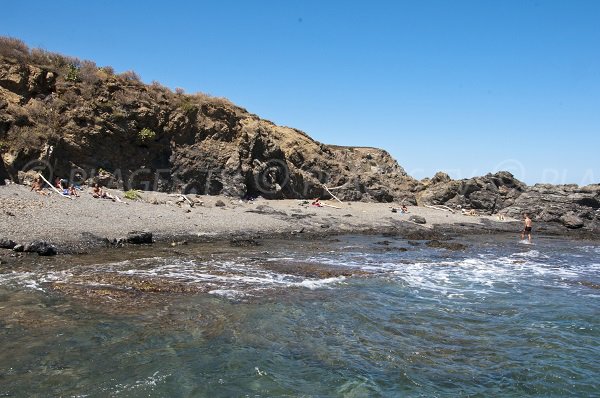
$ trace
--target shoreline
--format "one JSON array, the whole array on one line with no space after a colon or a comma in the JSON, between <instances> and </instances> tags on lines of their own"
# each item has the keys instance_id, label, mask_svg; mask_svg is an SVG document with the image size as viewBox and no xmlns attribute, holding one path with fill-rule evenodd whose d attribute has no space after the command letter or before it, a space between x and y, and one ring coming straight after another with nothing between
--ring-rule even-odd
<instances>
[{"instance_id":1,"label":"shoreline","mask_svg":"<svg viewBox=\"0 0 600 398\"><path fill-rule=\"evenodd\" d=\"M409 205L409 213L392 212L392 208L400 208L398 203L379 203L323 201L324 207L312 206L309 201L296 199L268 200L260 198L250 202L224 196L188 195L186 200L178 195L159 192L140 191L138 200L124 200L122 191L109 189L108 192L120 198L123 202L93 198L88 188L80 192L80 197L71 200L52 192L47 197L31 191L28 186L12 184L0 187L0 239L25 245L37 241L45 241L55 246L59 254L88 252L98 247L120 246L125 243L128 233L135 231L150 231L154 242L178 244L185 242L229 241L235 245L253 245L257 239L317 239L328 236L352 234L357 235L394 235L416 240L446 240L464 235L511 234L519 235L523 221L507 218L502 221L487 215L471 216ZM566 239L581 239L597 241L599 237L589 230L570 230L558 224L534 223L534 236L560 236ZM426 224L418 224L408 219L413 215L425 218ZM0 256L12 251L8 249L0 249Z\"/></svg>"}]
</instances>

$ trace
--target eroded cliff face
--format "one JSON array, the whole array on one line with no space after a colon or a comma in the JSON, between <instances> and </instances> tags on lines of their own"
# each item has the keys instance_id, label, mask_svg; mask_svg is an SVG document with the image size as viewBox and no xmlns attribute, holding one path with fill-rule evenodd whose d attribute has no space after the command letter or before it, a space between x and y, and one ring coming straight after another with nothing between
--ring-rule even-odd
<instances>
[{"instance_id":1,"label":"eroded cliff face","mask_svg":"<svg viewBox=\"0 0 600 398\"><path fill-rule=\"evenodd\" d=\"M335 187L335 195L344 200L392 201L406 199L408 203L414 203L414 189L419 183L409 176L388 153L380 149L343 147L321 144L299 130L278 126L224 100L203 95L189 95L174 93L158 84L144 85L131 73L116 75L109 70L92 66L56 65L49 60L46 65L34 65L23 60L0 57L0 136L2 160L0 177L18 181L25 177L27 169L44 166L53 175L90 182L99 181L111 187L239 196L258 195L268 198L311 198L329 196L322 186Z\"/></svg>"}]
</instances>

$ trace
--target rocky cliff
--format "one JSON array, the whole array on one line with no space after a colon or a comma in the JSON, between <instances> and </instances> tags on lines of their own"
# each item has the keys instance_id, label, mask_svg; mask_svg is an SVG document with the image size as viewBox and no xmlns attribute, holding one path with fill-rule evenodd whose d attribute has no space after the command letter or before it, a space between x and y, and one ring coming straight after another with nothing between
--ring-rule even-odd
<instances>
[{"instance_id":1,"label":"rocky cliff","mask_svg":"<svg viewBox=\"0 0 600 398\"><path fill-rule=\"evenodd\" d=\"M109 68L99 68L95 64L39 50L31 50L18 40L3 37L0 41L0 151L3 161L0 165L0 179L23 180L25 171L33 167L46 167L46 173L89 182L98 181L113 187L232 195L236 196L259 195L268 198L308 198L329 196L322 186L336 187L335 194L343 200L391 201L405 198L414 203L412 190L418 183L406 173L386 151L373 148L344 147L321 144L297 129L278 126L222 99L201 94L187 95L179 90L175 93L157 83L146 85L131 71L118 75Z\"/></svg>"}]
</instances>

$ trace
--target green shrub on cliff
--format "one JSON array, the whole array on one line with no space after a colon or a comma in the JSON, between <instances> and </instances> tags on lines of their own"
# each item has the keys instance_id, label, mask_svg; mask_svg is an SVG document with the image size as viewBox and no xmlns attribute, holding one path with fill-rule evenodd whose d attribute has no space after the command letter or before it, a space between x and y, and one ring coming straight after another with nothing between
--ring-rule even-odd
<instances>
[{"instance_id":1,"label":"green shrub on cliff","mask_svg":"<svg viewBox=\"0 0 600 398\"><path fill-rule=\"evenodd\" d=\"M152 130L147 128L143 128L143 129L139 131L137 135L137 139L138 143L143 145L149 143L156 138L156 133Z\"/></svg>"},{"instance_id":2,"label":"green shrub on cliff","mask_svg":"<svg viewBox=\"0 0 600 398\"><path fill-rule=\"evenodd\" d=\"M75 82L79 81L79 69L76 65L72 64L68 65L67 73L65 77L65 80Z\"/></svg>"}]
</instances>

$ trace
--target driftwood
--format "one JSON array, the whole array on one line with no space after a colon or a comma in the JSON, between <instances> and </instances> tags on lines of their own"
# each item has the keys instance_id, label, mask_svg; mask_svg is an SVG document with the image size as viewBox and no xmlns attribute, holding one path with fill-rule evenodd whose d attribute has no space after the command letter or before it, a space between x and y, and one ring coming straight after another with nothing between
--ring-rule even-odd
<instances>
[{"instance_id":1,"label":"driftwood","mask_svg":"<svg viewBox=\"0 0 600 398\"><path fill-rule=\"evenodd\" d=\"M425 204L424 206L428 208L429 208L441 211L445 211L449 212L454 213L454 210L453 210L447 206L441 205L429 205Z\"/></svg>"},{"instance_id":2,"label":"driftwood","mask_svg":"<svg viewBox=\"0 0 600 398\"><path fill-rule=\"evenodd\" d=\"M323 185L324 189L336 200L340 203L343 204L343 202L332 193L327 186Z\"/></svg>"},{"instance_id":3,"label":"driftwood","mask_svg":"<svg viewBox=\"0 0 600 398\"><path fill-rule=\"evenodd\" d=\"M340 207L332 205L331 205L324 203L320 203L321 205L322 206L334 208L336 209L340 209Z\"/></svg>"},{"instance_id":4,"label":"driftwood","mask_svg":"<svg viewBox=\"0 0 600 398\"><path fill-rule=\"evenodd\" d=\"M193 207L194 205L193 201L192 203L191 201L186 195L182 194L179 195L189 203L190 207Z\"/></svg>"},{"instance_id":5,"label":"driftwood","mask_svg":"<svg viewBox=\"0 0 600 398\"><path fill-rule=\"evenodd\" d=\"M63 193L61 192L55 187L40 173L38 173L39 177L41 177L45 183L49 185L54 191L62 197L69 199L73 199L69 196L63 195Z\"/></svg>"},{"instance_id":6,"label":"driftwood","mask_svg":"<svg viewBox=\"0 0 600 398\"><path fill-rule=\"evenodd\" d=\"M189 207L193 207L194 205L194 204L186 195L177 193L178 194L169 194L166 196L171 197L178 197L182 199L187 202L191 206Z\"/></svg>"}]
</instances>

